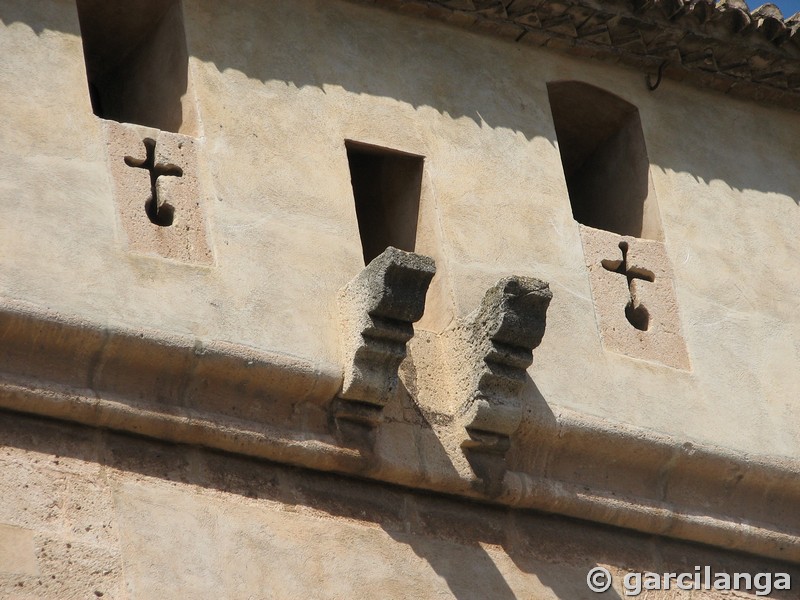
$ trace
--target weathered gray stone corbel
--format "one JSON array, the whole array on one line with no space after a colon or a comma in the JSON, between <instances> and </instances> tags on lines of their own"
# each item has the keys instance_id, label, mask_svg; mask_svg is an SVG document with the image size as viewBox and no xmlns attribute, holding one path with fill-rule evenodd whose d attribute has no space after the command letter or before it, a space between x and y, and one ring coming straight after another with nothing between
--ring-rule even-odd
<instances>
[{"instance_id":1,"label":"weathered gray stone corbel","mask_svg":"<svg viewBox=\"0 0 800 600\"><path fill-rule=\"evenodd\" d=\"M530 277L511 276L501 280L485 294L481 304L469 317L460 332L461 346L466 354L465 360L461 363L458 389L465 390L467 396L460 408L460 417L470 437L462 444L463 449L504 454L509 447L510 437L519 427L523 412L520 395L526 380L526 370L532 363L532 350L539 345L545 332L546 314L552 295L547 283Z\"/></svg>"},{"instance_id":2,"label":"weathered gray stone corbel","mask_svg":"<svg viewBox=\"0 0 800 600\"><path fill-rule=\"evenodd\" d=\"M414 335L412 323L420 319L424 311L426 293L435 271L434 260L428 257L390 247L374 259L340 292L339 302L343 333L342 354L344 368L342 389L333 403L333 414L336 419L372 426L380 420L382 409L388 403L398 386L398 367L406 355L406 344Z\"/></svg>"}]
</instances>

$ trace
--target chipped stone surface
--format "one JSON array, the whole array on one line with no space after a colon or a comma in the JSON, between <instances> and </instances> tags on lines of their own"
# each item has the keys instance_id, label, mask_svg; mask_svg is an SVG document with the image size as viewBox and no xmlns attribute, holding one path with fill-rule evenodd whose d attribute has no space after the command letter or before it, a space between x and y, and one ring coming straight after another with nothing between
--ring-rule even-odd
<instances>
[{"instance_id":1,"label":"chipped stone surface","mask_svg":"<svg viewBox=\"0 0 800 600\"><path fill-rule=\"evenodd\" d=\"M461 349L457 389L467 393L460 410L465 426L471 435L494 434L507 438L518 429L524 410L520 394L527 377L526 370L533 361L532 351L541 343L546 328L546 313L552 296L548 284L534 278L511 276L500 281L485 294L480 306L467 318L465 326L456 330Z\"/></svg>"},{"instance_id":2,"label":"chipped stone surface","mask_svg":"<svg viewBox=\"0 0 800 600\"><path fill-rule=\"evenodd\" d=\"M0 523L0 573L34 576L38 574L38 566L35 551L34 532L29 530Z\"/></svg>"},{"instance_id":3,"label":"chipped stone surface","mask_svg":"<svg viewBox=\"0 0 800 600\"><path fill-rule=\"evenodd\" d=\"M182 262L209 265L213 264L213 255L208 240L205 212L208 206L208 194L204 191L199 173L198 142L195 138L180 134L156 130L142 126L105 121L104 126L107 138L109 167L114 187L114 198L127 247L134 252L149 255L155 255ZM154 178L151 174L154 170L161 175ZM158 201L153 205L153 189Z\"/></svg>"},{"instance_id":4,"label":"chipped stone surface","mask_svg":"<svg viewBox=\"0 0 800 600\"><path fill-rule=\"evenodd\" d=\"M796 566L535 512L482 505L371 482L251 460L227 454L110 433L94 433L85 428L5 414L0 426L0 489L38 487L31 464L72 475L102 472L96 489L75 488L73 496L84 508L101 496L109 501L102 511L115 536L93 541L61 526L25 529L25 551L31 550L31 530L38 573L0 573L0 598L12 600L153 600L176 598L221 600L372 597L377 593L391 599L457 598L461 600L532 598L539 600L590 600L598 596L586 589L586 573L599 564L612 572L616 583L610 597L623 598L622 577L629 571L692 572L696 563L731 572L789 572L794 583L800 575ZM655 600L674 600L687 597L667 592L647 592ZM33 493L28 500L15 502L21 513L39 503ZM703 600L722 600L730 595L711 591L702 594ZM779 591L769 596L778 600L794 599L793 594ZM10 529L0 524L0 537Z\"/></svg>"},{"instance_id":5,"label":"chipped stone surface","mask_svg":"<svg viewBox=\"0 0 800 600\"><path fill-rule=\"evenodd\" d=\"M547 310L553 295L547 283L532 277L507 276L486 291L479 305L469 314L438 335L423 331L410 342L410 355L400 368L404 383L413 402L426 422L433 424L440 442L453 466L462 476L484 478L473 465L469 468L463 461L463 454L473 451L492 455L493 469L503 466L495 460L504 456L526 413L530 409L522 393L531 380L527 370L533 362L533 350L539 346L545 333Z\"/></svg>"},{"instance_id":6,"label":"chipped stone surface","mask_svg":"<svg viewBox=\"0 0 800 600\"><path fill-rule=\"evenodd\" d=\"M581 237L591 284L594 305L602 342L605 349L634 358L656 362L678 369L689 370L690 364L685 342L682 333L672 267L663 242L625 236L580 225ZM619 271L627 269L629 277ZM624 262L621 249L625 248Z\"/></svg>"},{"instance_id":7,"label":"chipped stone surface","mask_svg":"<svg viewBox=\"0 0 800 600\"><path fill-rule=\"evenodd\" d=\"M343 387L339 395L341 399L375 405L381 407L387 403L397 388L398 382L397 370L406 353L406 344L414 334L412 324L422 318L427 290L435 272L434 261L428 257L390 247L371 261L340 293L339 300L342 323L342 357L344 369Z\"/></svg>"},{"instance_id":8,"label":"chipped stone surface","mask_svg":"<svg viewBox=\"0 0 800 600\"><path fill-rule=\"evenodd\" d=\"M0 432L0 561L0 598L18 600L80 600L101 598L115 600L124 599L117 520L107 473L99 464L97 436L74 430L66 435L56 426L45 424L32 429L6 413Z\"/></svg>"}]
</instances>

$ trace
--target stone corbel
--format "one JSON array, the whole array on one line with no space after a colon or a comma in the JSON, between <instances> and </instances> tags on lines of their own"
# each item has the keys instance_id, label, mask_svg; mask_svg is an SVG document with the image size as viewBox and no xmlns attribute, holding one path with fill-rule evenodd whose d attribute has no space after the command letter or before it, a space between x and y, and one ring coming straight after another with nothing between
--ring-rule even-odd
<instances>
[{"instance_id":1,"label":"stone corbel","mask_svg":"<svg viewBox=\"0 0 800 600\"><path fill-rule=\"evenodd\" d=\"M511 276L501 280L485 294L481 304L467 319L459 332L460 346L466 358L461 362L458 389L466 391L466 397L460 407L459 416L469 437L461 446L465 449L504 455L510 444L510 438L520 425L523 413L523 408L520 396L526 380L526 370L533 362L532 352L540 343L545 332L546 314L552 295L547 283L530 277Z\"/></svg>"},{"instance_id":2,"label":"stone corbel","mask_svg":"<svg viewBox=\"0 0 800 600\"><path fill-rule=\"evenodd\" d=\"M414 335L413 324L423 316L427 289L435 272L435 262L429 257L388 247L383 253L374 259L340 292L339 301L342 329L343 386L333 404L333 415L336 419L373 427L380 420L383 409L390 400L398 387L398 369L406 354L406 344Z\"/></svg>"}]
</instances>

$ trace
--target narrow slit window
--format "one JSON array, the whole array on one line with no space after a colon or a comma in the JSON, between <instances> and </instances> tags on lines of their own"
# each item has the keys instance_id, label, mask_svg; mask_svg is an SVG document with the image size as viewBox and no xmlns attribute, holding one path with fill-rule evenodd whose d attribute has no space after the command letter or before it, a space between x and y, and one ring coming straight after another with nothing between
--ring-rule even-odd
<instances>
[{"instance_id":1,"label":"narrow slit window","mask_svg":"<svg viewBox=\"0 0 800 600\"><path fill-rule=\"evenodd\" d=\"M602 89L581 82L563 81L547 83L550 104L573 214L576 221L587 226L629 236L661 240L662 235L656 200L649 179L649 163L638 109L626 101Z\"/></svg>"},{"instance_id":2,"label":"narrow slit window","mask_svg":"<svg viewBox=\"0 0 800 600\"><path fill-rule=\"evenodd\" d=\"M365 265L381 254L389 245L407 251L413 251L415 247L424 157L347 140L345 141Z\"/></svg>"},{"instance_id":3,"label":"narrow slit window","mask_svg":"<svg viewBox=\"0 0 800 600\"><path fill-rule=\"evenodd\" d=\"M188 77L188 55L180 0L138 0L127 2L109 2L105 0L77 0L77 4L90 97L93 111L97 116L115 121L139 124L167 131L192 134L195 122L194 109L187 101Z\"/></svg>"}]
</instances>

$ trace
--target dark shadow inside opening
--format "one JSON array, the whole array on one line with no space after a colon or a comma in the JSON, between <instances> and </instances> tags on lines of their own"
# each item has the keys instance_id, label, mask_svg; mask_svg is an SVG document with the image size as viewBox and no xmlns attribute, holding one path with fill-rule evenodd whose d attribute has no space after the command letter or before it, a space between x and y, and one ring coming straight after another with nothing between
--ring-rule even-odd
<instances>
[{"instance_id":1,"label":"dark shadow inside opening","mask_svg":"<svg viewBox=\"0 0 800 600\"><path fill-rule=\"evenodd\" d=\"M77 0L77 5L92 109L96 116L121 122L134 123L172 132L183 132L186 120L182 100L188 88L188 53L180 0L130 0L126 2L107 2L103 0Z\"/></svg>"},{"instance_id":2,"label":"dark shadow inside opening","mask_svg":"<svg viewBox=\"0 0 800 600\"><path fill-rule=\"evenodd\" d=\"M584 225L624 235L654 239L661 239L660 223L653 198L649 198L649 164L638 110L635 106L608 92L582 82L564 81L547 83L552 114L574 218Z\"/></svg>"},{"instance_id":3,"label":"dark shadow inside opening","mask_svg":"<svg viewBox=\"0 0 800 600\"><path fill-rule=\"evenodd\" d=\"M415 247L424 157L347 140L346 147L365 265L391 246L407 251L413 251Z\"/></svg>"}]
</instances>

